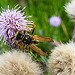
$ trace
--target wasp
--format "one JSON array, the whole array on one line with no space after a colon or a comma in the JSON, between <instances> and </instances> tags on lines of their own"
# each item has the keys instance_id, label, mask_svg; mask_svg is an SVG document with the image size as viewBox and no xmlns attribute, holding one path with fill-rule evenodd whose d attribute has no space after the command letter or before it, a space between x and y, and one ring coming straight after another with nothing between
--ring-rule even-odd
<instances>
[{"instance_id":1,"label":"wasp","mask_svg":"<svg viewBox=\"0 0 75 75\"><path fill-rule=\"evenodd\" d=\"M36 26L32 24L34 27L32 31L31 35L29 34L31 31L31 30L27 27L30 31L28 32L25 32L25 30L20 30L20 31L16 29L16 31L13 27L12 29L14 29L15 33L16 34L12 37L9 37L8 32L7 30L7 35L9 39L11 39L15 38L16 42L15 40L15 44L19 45L21 48L24 48L24 46L28 46L29 48L29 50L25 50L30 52L30 48L42 56L47 56L47 53L43 52L41 49L36 46L37 44L38 46L39 42L52 42L54 41L50 38L42 37L37 36L33 35L35 36L32 35L35 29ZM18 43L22 42L24 44L21 45ZM22 26L24 25L19 24Z\"/></svg>"}]
</instances>

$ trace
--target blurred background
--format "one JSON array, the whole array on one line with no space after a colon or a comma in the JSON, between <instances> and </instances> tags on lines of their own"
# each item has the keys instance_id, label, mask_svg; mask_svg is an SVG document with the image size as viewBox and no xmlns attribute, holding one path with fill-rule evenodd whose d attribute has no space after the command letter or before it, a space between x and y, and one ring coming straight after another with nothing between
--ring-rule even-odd
<instances>
[{"instance_id":1,"label":"blurred background","mask_svg":"<svg viewBox=\"0 0 75 75\"><path fill-rule=\"evenodd\" d=\"M0 7L2 7L5 9L7 9L8 6L8 4L10 9L14 8L16 4L18 4L22 7L20 8L26 7L24 11L26 13L24 14L28 16L32 16L32 17L28 19L31 21L33 21L36 26L36 28L34 34L35 35L37 35L43 37L49 37L56 41L65 43L72 39L72 35L74 27L74 23L72 21L68 16L68 15L65 11L65 7L64 9L65 4L70 0L1 0L0 3ZM41 43L43 42L39 43L38 47L40 48L47 53L50 54L52 48L53 49L54 47L55 46L50 43L43 43L45 42ZM50 19L52 16L56 16L60 17L61 21L61 24L59 26L53 27L50 23ZM7 46L3 44L2 40L0 43L0 53L4 52L4 50L8 50ZM1 11L3 10L0 8L0 12ZM38 59L41 60L41 58Z\"/></svg>"}]
</instances>

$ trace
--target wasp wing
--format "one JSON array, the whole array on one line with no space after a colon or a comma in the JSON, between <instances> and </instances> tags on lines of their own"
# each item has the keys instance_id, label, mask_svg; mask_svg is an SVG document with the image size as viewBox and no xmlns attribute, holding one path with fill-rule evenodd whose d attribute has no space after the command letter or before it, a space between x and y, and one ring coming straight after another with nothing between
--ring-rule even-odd
<instances>
[{"instance_id":1,"label":"wasp wing","mask_svg":"<svg viewBox=\"0 0 75 75\"><path fill-rule=\"evenodd\" d=\"M42 56L47 56L47 53L43 52L41 49L36 46L32 44L33 45L28 45L28 47L29 47L36 52Z\"/></svg>"},{"instance_id":2,"label":"wasp wing","mask_svg":"<svg viewBox=\"0 0 75 75\"><path fill-rule=\"evenodd\" d=\"M51 38L41 37L30 35L31 38L37 40L44 42L53 42L53 40Z\"/></svg>"}]
</instances>

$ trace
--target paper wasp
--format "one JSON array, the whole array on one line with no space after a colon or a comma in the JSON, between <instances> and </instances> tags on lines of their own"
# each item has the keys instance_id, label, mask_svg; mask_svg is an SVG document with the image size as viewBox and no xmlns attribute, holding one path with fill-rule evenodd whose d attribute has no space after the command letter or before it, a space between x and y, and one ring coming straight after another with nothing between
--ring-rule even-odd
<instances>
[{"instance_id":1,"label":"paper wasp","mask_svg":"<svg viewBox=\"0 0 75 75\"><path fill-rule=\"evenodd\" d=\"M8 32L7 30L7 34L8 38L12 40L14 37L15 39L15 44L19 45L21 48L24 48L24 46L28 46L29 48L28 52L29 51L30 53L30 48L39 54L43 56L47 56L47 54L41 50L41 49L36 46L39 42L39 41L46 42L52 42L54 41L50 38L40 37L33 35L35 36L32 35L35 29L36 25L32 24L30 24L34 26L33 30L32 31L31 36L29 33L31 32L31 28L30 30L28 26L27 27L29 30L29 32L25 32L25 30L20 30L20 31L16 29L16 31L13 27L12 29L14 29L15 33L16 34L12 37L9 37ZM21 42L24 44L22 45L18 44ZM18 24L20 25L26 27L24 25ZM27 51L27 50L26 49L26 51Z\"/></svg>"}]
</instances>

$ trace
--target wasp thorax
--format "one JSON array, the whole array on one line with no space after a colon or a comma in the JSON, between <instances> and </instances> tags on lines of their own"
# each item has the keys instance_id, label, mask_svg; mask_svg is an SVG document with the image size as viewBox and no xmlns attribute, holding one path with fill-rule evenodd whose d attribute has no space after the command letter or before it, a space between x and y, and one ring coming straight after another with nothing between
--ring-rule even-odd
<instances>
[{"instance_id":1,"label":"wasp thorax","mask_svg":"<svg viewBox=\"0 0 75 75\"><path fill-rule=\"evenodd\" d=\"M15 36L15 40L21 40L23 37L23 33L22 35L21 31L17 31L19 32L16 32Z\"/></svg>"},{"instance_id":2,"label":"wasp thorax","mask_svg":"<svg viewBox=\"0 0 75 75\"><path fill-rule=\"evenodd\" d=\"M26 44L31 44L32 43L32 39L29 35L25 35L23 39L22 40L23 43Z\"/></svg>"}]
</instances>

